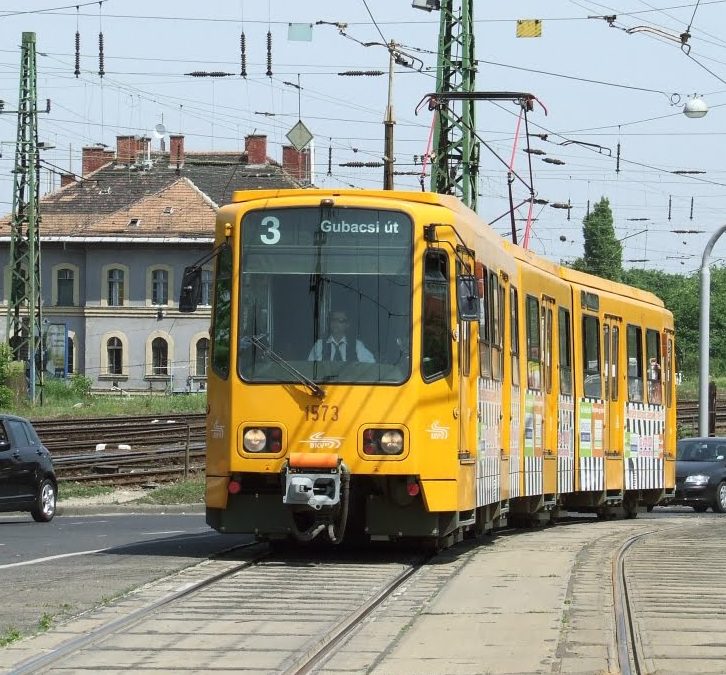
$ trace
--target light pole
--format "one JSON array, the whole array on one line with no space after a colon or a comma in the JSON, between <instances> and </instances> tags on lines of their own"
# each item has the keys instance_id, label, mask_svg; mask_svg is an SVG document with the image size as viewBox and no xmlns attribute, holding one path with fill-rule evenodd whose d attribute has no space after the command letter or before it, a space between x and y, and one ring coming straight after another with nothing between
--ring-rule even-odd
<instances>
[{"instance_id":1,"label":"light pole","mask_svg":"<svg viewBox=\"0 0 726 675\"><path fill-rule=\"evenodd\" d=\"M704 250L700 274L700 306L699 393L699 435L703 437L708 436L708 422L709 406L708 401L709 379L709 346L710 338L709 334L710 324L710 274L709 261L712 250L716 242L726 230L726 225L723 225L712 235Z\"/></svg>"}]
</instances>

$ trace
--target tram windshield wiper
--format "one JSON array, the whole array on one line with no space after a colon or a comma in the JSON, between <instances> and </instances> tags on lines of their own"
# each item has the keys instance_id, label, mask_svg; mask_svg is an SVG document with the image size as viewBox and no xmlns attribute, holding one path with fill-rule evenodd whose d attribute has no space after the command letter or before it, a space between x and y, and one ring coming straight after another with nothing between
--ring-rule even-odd
<instances>
[{"instance_id":1,"label":"tram windshield wiper","mask_svg":"<svg viewBox=\"0 0 726 675\"><path fill-rule=\"evenodd\" d=\"M325 397L325 391L313 381L308 378L263 342L261 338L253 335L248 338L251 343L263 352L263 354L279 365L296 378L298 382L306 386L311 392L315 396L321 399Z\"/></svg>"}]
</instances>

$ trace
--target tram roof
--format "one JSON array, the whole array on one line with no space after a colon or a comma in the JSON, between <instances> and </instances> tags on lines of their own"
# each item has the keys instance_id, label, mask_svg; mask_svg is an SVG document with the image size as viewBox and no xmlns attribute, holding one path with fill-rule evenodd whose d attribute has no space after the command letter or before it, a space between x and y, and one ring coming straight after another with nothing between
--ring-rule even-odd
<instances>
[{"instance_id":1,"label":"tram roof","mask_svg":"<svg viewBox=\"0 0 726 675\"><path fill-rule=\"evenodd\" d=\"M233 203L239 203L262 200L299 197L303 198L310 197L336 197L372 198L411 202L429 205L444 206L458 212L465 212L474 213L454 196L428 192L388 190L365 190L345 188L306 188L302 189L245 190L237 190L233 192L232 199Z\"/></svg>"},{"instance_id":2,"label":"tram roof","mask_svg":"<svg viewBox=\"0 0 726 675\"><path fill-rule=\"evenodd\" d=\"M240 203L276 199L330 197L370 198L445 207L466 217L482 219L454 196L430 192L387 190L365 190L345 188L303 188L301 189L244 190L233 191L232 203ZM664 307L662 300L652 293L630 286L565 267L515 245L511 245L506 239L500 237L509 253L515 257L548 272L558 275L564 280L595 291L606 292L629 297L659 307Z\"/></svg>"}]
</instances>

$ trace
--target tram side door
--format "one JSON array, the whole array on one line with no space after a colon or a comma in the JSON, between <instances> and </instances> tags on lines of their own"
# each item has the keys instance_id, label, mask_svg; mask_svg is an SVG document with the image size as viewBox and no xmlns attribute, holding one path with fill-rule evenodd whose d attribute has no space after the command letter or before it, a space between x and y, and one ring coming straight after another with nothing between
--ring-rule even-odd
<instances>
[{"instance_id":1,"label":"tram side door","mask_svg":"<svg viewBox=\"0 0 726 675\"><path fill-rule=\"evenodd\" d=\"M543 494L555 494L557 490L557 430L558 388L553 378L554 374L554 362L553 320L555 316L555 298L542 294L542 305L544 380L544 395L545 399L544 412L544 429Z\"/></svg>"},{"instance_id":2,"label":"tram side door","mask_svg":"<svg viewBox=\"0 0 726 675\"><path fill-rule=\"evenodd\" d=\"M606 461L605 474L605 490L623 490L623 408L619 388L621 361L621 336L622 318L614 315L605 314L603 325L603 334L602 338L604 366L605 433L603 440Z\"/></svg>"}]
</instances>

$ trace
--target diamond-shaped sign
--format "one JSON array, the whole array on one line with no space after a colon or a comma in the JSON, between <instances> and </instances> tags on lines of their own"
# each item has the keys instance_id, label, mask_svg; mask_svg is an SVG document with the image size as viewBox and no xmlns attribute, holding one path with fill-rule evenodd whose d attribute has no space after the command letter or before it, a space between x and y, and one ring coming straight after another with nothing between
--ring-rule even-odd
<instances>
[{"instance_id":1,"label":"diamond-shaped sign","mask_svg":"<svg viewBox=\"0 0 726 675\"><path fill-rule=\"evenodd\" d=\"M300 119L286 135L286 136L293 146L298 152L302 151L309 144L313 138L312 134Z\"/></svg>"}]
</instances>

